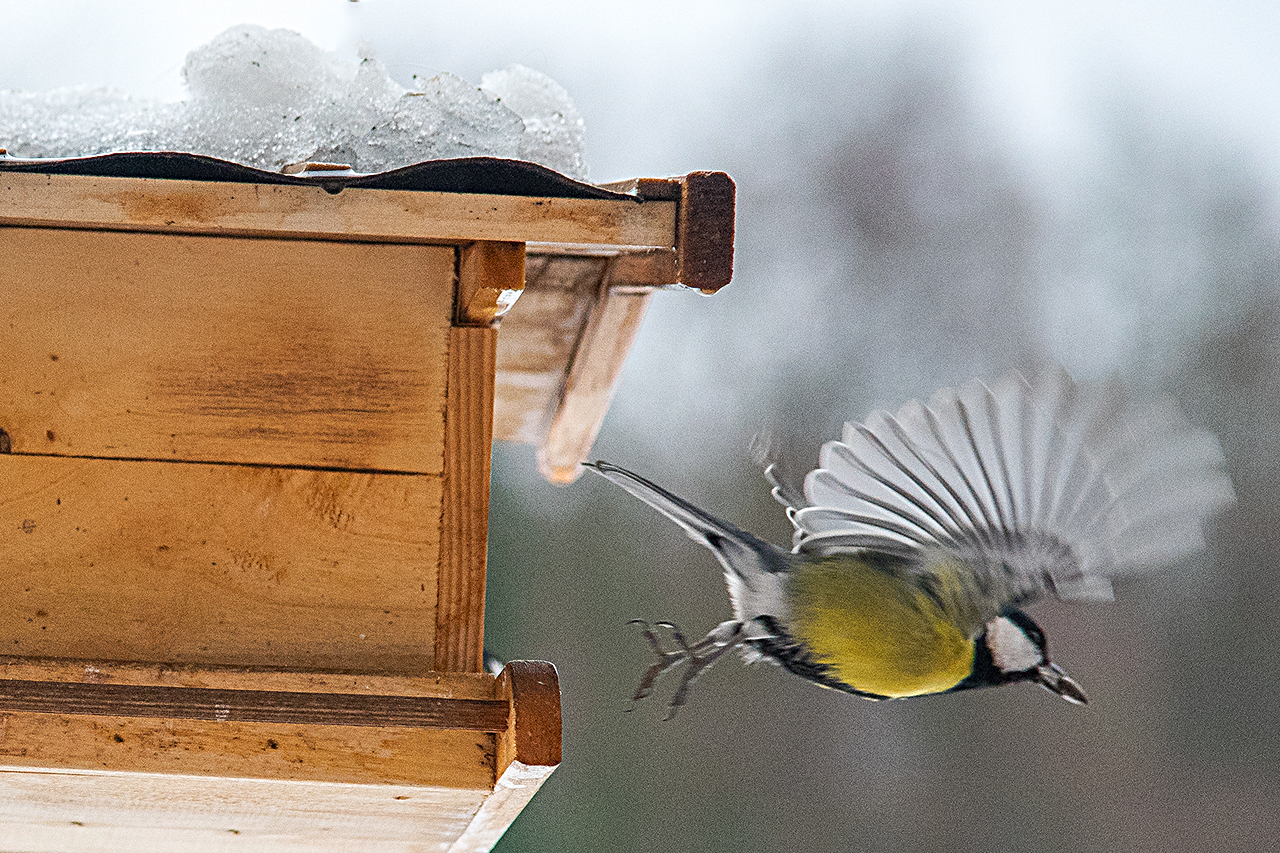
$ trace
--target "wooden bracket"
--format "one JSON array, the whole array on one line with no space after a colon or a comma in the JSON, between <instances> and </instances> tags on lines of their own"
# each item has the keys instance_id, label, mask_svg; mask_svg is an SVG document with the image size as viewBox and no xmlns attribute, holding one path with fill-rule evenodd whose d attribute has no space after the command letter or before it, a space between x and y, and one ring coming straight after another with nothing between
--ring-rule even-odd
<instances>
[{"instance_id":1,"label":"wooden bracket","mask_svg":"<svg viewBox=\"0 0 1280 853\"><path fill-rule=\"evenodd\" d=\"M478 241L460 249L454 323L459 326L492 326L497 324L516 301L525 286L525 244L513 242Z\"/></svg>"},{"instance_id":2,"label":"wooden bracket","mask_svg":"<svg viewBox=\"0 0 1280 853\"><path fill-rule=\"evenodd\" d=\"M642 286L652 280L674 277L673 258L667 253L656 252L651 254L623 255L615 259L600 285L598 297L592 305L569 366L559 398L545 435L538 448L537 459L540 472L551 482L564 485L573 481L583 472L579 464L586 458L603 421L626 358L646 312L653 288Z\"/></svg>"}]
</instances>

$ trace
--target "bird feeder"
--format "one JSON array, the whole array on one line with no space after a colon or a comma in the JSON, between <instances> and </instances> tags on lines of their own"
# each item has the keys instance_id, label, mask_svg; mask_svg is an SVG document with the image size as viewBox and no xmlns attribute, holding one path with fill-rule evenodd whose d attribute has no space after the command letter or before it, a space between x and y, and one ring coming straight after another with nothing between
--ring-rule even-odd
<instances>
[{"instance_id":1,"label":"bird feeder","mask_svg":"<svg viewBox=\"0 0 1280 853\"><path fill-rule=\"evenodd\" d=\"M193 155L125 154L63 161L0 160L0 738L0 834L7 850L122 850L270 850L481 850L491 846L560 761L560 693L552 664L515 660L496 677L481 666L491 441L532 442L543 474L557 483L573 479L593 440L651 292L673 282L712 292L730 279L734 184L720 172L592 187L527 163L483 158L425 163L372 177L317 163L277 175Z\"/></svg>"}]
</instances>

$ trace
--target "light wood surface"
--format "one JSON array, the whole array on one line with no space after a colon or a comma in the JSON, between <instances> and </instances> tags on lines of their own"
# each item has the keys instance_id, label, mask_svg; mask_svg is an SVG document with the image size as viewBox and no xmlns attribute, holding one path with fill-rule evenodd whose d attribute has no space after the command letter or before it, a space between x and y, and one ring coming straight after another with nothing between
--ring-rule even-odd
<instances>
[{"instance_id":1,"label":"light wood surface","mask_svg":"<svg viewBox=\"0 0 1280 853\"><path fill-rule=\"evenodd\" d=\"M678 258L673 250L654 250L606 255L547 255L540 249L526 258L527 281L525 291L503 322L497 356L495 435L499 439L529 443L537 446L539 470L552 482L567 483L576 478L602 423L618 377L654 289L678 281Z\"/></svg>"},{"instance_id":2,"label":"light wood surface","mask_svg":"<svg viewBox=\"0 0 1280 853\"><path fill-rule=\"evenodd\" d=\"M354 670L403 673L433 669L441 477L240 466L0 455L0 633L0 651L30 656Z\"/></svg>"},{"instance_id":3,"label":"light wood surface","mask_svg":"<svg viewBox=\"0 0 1280 853\"><path fill-rule=\"evenodd\" d=\"M0 173L0 224L232 235L260 235L324 239L456 243L480 240L672 248L676 243L676 201L576 199L406 191L347 189L333 195L318 187L59 175Z\"/></svg>"},{"instance_id":4,"label":"light wood surface","mask_svg":"<svg viewBox=\"0 0 1280 853\"><path fill-rule=\"evenodd\" d=\"M554 767L535 765L531 766L518 761L512 761L499 777L493 793L487 797L465 829L448 849L449 853L484 853L492 848L529 803L533 796L553 771Z\"/></svg>"},{"instance_id":5,"label":"light wood surface","mask_svg":"<svg viewBox=\"0 0 1280 853\"><path fill-rule=\"evenodd\" d=\"M454 250L444 247L243 239L0 227L6 257L0 269L5 349L0 364L0 428L9 434L13 453L229 462L440 473L447 335L453 300Z\"/></svg>"},{"instance_id":6,"label":"light wood surface","mask_svg":"<svg viewBox=\"0 0 1280 853\"><path fill-rule=\"evenodd\" d=\"M158 774L0 768L0 836L23 853L102 853L106 851L174 851L190 853L434 853L447 848L462 834L491 793L483 789L396 785L371 785L234 778L177 777Z\"/></svg>"},{"instance_id":7,"label":"light wood surface","mask_svg":"<svg viewBox=\"0 0 1280 853\"><path fill-rule=\"evenodd\" d=\"M501 320L518 298L525 286L525 245L521 243L501 243L481 241L460 248L455 324L467 326L490 326Z\"/></svg>"},{"instance_id":8,"label":"light wood surface","mask_svg":"<svg viewBox=\"0 0 1280 853\"><path fill-rule=\"evenodd\" d=\"M483 633L491 454L492 450L495 360L498 329L455 327L450 329L448 365L448 401L444 441L444 472L435 639L434 668L443 671L479 672L483 667Z\"/></svg>"},{"instance_id":9,"label":"light wood surface","mask_svg":"<svg viewBox=\"0 0 1280 853\"><path fill-rule=\"evenodd\" d=\"M564 384L579 339L611 258L598 256L558 256L530 255L526 263L526 290L504 320L498 340L495 415L495 438L540 445Z\"/></svg>"},{"instance_id":10,"label":"light wood surface","mask_svg":"<svg viewBox=\"0 0 1280 853\"><path fill-rule=\"evenodd\" d=\"M559 400L537 454L538 468L549 481L562 484L574 481L583 471L579 464L588 456L612 398L617 380L646 311L652 290L647 288L630 289L606 286L591 309L590 320L582 333Z\"/></svg>"}]
</instances>

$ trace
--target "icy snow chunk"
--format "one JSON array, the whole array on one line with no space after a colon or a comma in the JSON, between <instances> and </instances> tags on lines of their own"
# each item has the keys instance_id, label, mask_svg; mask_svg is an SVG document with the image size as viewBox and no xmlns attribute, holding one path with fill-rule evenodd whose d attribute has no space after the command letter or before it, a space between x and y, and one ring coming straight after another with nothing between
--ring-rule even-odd
<instances>
[{"instance_id":1,"label":"icy snow chunk","mask_svg":"<svg viewBox=\"0 0 1280 853\"><path fill-rule=\"evenodd\" d=\"M68 156L68 151L94 154L120 150L149 150L154 140L154 130L151 126L152 116L163 109L161 105L147 100L137 100L104 88L77 87L61 89L39 94L14 91L0 92L0 147L7 147L12 154L29 157L53 157Z\"/></svg>"},{"instance_id":2,"label":"icy snow chunk","mask_svg":"<svg viewBox=\"0 0 1280 853\"><path fill-rule=\"evenodd\" d=\"M564 174L585 178L586 172L582 150L583 122L567 91L548 76L521 65L512 65L502 70L482 75L480 89L497 97L524 120L524 135L519 150L519 158L540 163Z\"/></svg>"},{"instance_id":3,"label":"icy snow chunk","mask_svg":"<svg viewBox=\"0 0 1280 853\"><path fill-rule=\"evenodd\" d=\"M480 89L447 72L423 81L414 77L414 91L395 83L365 44L354 62L319 48L297 33L241 24L190 53L182 72L189 99L171 105L136 99L103 89L65 89L39 94L0 91L0 146L21 157L72 157L120 151L171 150L205 154L272 171L303 161L345 162L360 172L382 171L430 159L469 156L488 156L527 159L576 177L585 177L581 146L581 120L563 88L538 72L516 66L485 76L486 85Z\"/></svg>"},{"instance_id":4,"label":"icy snow chunk","mask_svg":"<svg viewBox=\"0 0 1280 853\"><path fill-rule=\"evenodd\" d=\"M516 159L520 157L520 144L525 131L525 122L500 102L453 74L443 73L421 83L421 91L409 91L400 97L389 119L371 129L356 145L356 157L361 171L384 171L406 163L420 160L478 156L492 156Z\"/></svg>"},{"instance_id":5,"label":"icy snow chunk","mask_svg":"<svg viewBox=\"0 0 1280 853\"><path fill-rule=\"evenodd\" d=\"M182 74L186 87L196 99L217 99L230 106L274 109L291 104L318 100L340 89L354 77L356 69L334 55L319 48L298 33L282 29L270 30L254 25L239 25L219 34L210 43L189 52Z\"/></svg>"}]
</instances>

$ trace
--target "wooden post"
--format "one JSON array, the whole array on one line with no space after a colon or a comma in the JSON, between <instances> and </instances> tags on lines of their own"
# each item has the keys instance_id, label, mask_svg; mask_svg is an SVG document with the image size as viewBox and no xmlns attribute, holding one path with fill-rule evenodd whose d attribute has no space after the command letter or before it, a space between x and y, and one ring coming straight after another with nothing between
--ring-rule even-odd
<instances>
[{"instance_id":1,"label":"wooden post","mask_svg":"<svg viewBox=\"0 0 1280 853\"><path fill-rule=\"evenodd\" d=\"M435 640L434 668L439 671L480 672L483 668L483 633L488 514L498 322L524 286L524 244L479 242L459 249L454 325L449 335L444 453L444 481Z\"/></svg>"}]
</instances>

